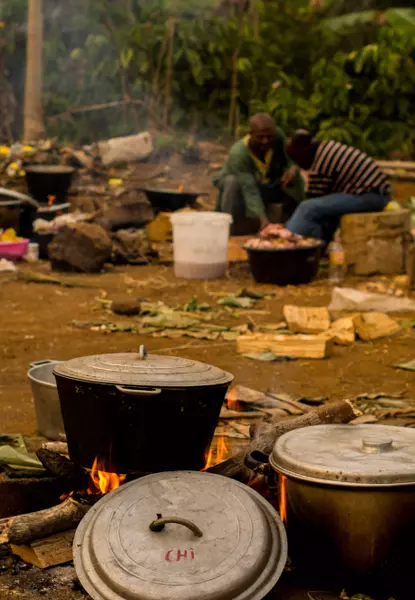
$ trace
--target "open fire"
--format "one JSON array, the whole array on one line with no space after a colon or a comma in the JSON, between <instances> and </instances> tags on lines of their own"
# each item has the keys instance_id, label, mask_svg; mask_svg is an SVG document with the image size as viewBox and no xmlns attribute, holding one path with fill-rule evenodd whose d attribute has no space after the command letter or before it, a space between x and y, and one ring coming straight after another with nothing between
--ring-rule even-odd
<instances>
[{"instance_id":1,"label":"open fire","mask_svg":"<svg viewBox=\"0 0 415 600\"><path fill-rule=\"evenodd\" d=\"M205 471L211 467L225 460L227 457L229 450L226 444L224 436L221 436L218 441L215 451L212 444L210 448L206 460L205 466L203 470Z\"/></svg>"},{"instance_id":2,"label":"open fire","mask_svg":"<svg viewBox=\"0 0 415 600\"><path fill-rule=\"evenodd\" d=\"M48 195L48 206L50 207L54 205L52 204L54 204L56 200L56 196L54 195Z\"/></svg>"},{"instance_id":3,"label":"open fire","mask_svg":"<svg viewBox=\"0 0 415 600\"><path fill-rule=\"evenodd\" d=\"M87 491L87 495L95 495L99 494L102 495L110 492L120 487L121 484L125 481L126 477L125 475L120 475L107 471L107 468L103 461L96 457L93 464L90 474L90 479Z\"/></svg>"},{"instance_id":4,"label":"open fire","mask_svg":"<svg viewBox=\"0 0 415 600\"><path fill-rule=\"evenodd\" d=\"M287 493L286 486L287 478L283 475L279 475L279 511L281 519L285 525L287 523Z\"/></svg>"}]
</instances>

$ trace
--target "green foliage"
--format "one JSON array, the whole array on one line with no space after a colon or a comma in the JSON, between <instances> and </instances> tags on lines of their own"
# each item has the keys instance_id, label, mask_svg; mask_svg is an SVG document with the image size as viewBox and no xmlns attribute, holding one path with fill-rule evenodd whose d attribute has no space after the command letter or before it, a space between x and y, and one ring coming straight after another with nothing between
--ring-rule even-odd
<instances>
[{"instance_id":1,"label":"green foliage","mask_svg":"<svg viewBox=\"0 0 415 600\"><path fill-rule=\"evenodd\" d=\"M267 111L274 115L278 123L287 133L299 127L314 128L322 138L330 137L356 145L376 155L385 156L394 149L410 154L414 137L415 51L414 46L415 10L410 8L391 8L387 0L329 0L323 9L317 11L310 0L254 0L241 19L241 12L226 9L233 3L222 0L76 0L64 2L45 0L45 109L48 134L77 142L89 142L107 137L131 133L137 125L144 128L161 122L165 109L169 55L169 19L175 19L175 34L171 59L173 74L169 124L187 139L187 133L216 136L225 130L229 119L231 96L235 97L242 127L252 112ZM0 79L3 71L12 85L19 105L23 105L27 0L9 0L0 4L0 18L5 24L0 30ZM145 108L111 108L50 120L71 108L119 101L126 97L143 102Z\"/></svg>"},{"instance_id":2,"label":"green foliage","mask_svg":"<svg viewBox=\"0 0 415 600\"><path fill-rule=\"evenodd\" d=\"M360 147L368 153L386 157L391 151L399 151L408 155L412 152L415 140L415 41L412 36L386 30L380 33L378 43L367 46L350 54L339 53L331 60L324 59L315 66L313 74L316 83L311 99L319 125L319 138L329 138Z\"/></svg>"}]
</instances>

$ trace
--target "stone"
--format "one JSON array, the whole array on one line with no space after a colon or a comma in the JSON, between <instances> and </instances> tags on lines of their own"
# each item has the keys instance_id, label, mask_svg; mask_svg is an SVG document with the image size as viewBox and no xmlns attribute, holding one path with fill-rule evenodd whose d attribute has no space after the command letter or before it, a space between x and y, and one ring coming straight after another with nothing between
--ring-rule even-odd
<instances>
[{"instance_id":1,"label":"stone","mask_svg":"<svg viewBox=\"0 0 415 600\"><path fill-rule=\"evenodd\" d=\"M359 275L388 274L386 275L405 273L405 268L408 243L412 239L411 232L411 215L409 210L401 210L399 211L387 211L376 213L351 214L343 216L341 223L341 234L348 270L350 274Z\"/></svg>"},{"instance_id":2,"label":"stone","mask_svg":"<svg viewBox=\"0 0 415 600\"><path fill-rule=\"evenodd\" d=\"M118 298L113 301L111 307L112 312L116 314L128 316L132 316L139 315L141 308L140 303L136 300L128 298Z\"/></svg>"},{"instance_id":3,"label":"stone","mask_svg":"<svg viewBox=\"0 0 415 600\"><path fill-rule=\"evenodd\" d=\"M103 228L96 224L84 223L78 223L66 226L58 231L53 240L48 246L49 256L53 268L58 270L83 272L88 273L97 272L101 271L105 263L111 260L112 242L108 234Z\"/></svg>"},{"instance_id":4,"label":"stone","mask_svg":"<svg viewBox=\"0 0 415 600\"><path fill-rule=\"evenodd\" d=\"M118 231L119 229L138 228L142 228L153 219L154 214L150 204L144 194L135 190L129 190L121 195L116 199L114 199L112 205L102 211L95 221L98 224L108 231Z\"/></svg>"},{"instance_id":5,"label":"stone","mask_svg":"<svg viewBox=\"0 0 415 600\"><path fill-rule=\"evenodd\" d=\"M112 262L115 264L148 264L150 257L155 257L158 255L153 250L148 240L144 230L130 229L124 229L112 234Z\"/></svg>"}]
</instances>

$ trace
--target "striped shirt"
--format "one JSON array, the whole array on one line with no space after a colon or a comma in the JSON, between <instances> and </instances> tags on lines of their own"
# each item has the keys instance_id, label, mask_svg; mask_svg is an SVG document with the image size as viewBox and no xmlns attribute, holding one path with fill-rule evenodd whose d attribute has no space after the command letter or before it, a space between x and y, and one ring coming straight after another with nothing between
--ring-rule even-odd
<instances>
[{"instance_id":1,"label":"striped shirt","mask_svg":"<svg viewBox=\"0 0 415 600\"><path fill-rule=\"evenodd\" d=\"M377 192L387 195L391 193L391 187L388 176L381 170L374 159L357 149L334 141L320 142L311 170L309 189L309 196L324 195L341 192L358 195L370 192Z\"/></svg>"}]
</instances>

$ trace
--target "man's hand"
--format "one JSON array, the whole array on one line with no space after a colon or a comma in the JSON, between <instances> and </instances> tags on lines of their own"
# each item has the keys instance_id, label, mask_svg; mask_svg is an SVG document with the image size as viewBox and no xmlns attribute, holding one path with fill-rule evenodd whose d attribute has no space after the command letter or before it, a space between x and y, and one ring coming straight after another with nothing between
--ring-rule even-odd
<instances>
[{"instance_id":1,"label":"man's hand","mask_svg":"<svg viewBox=\"0 0 415 600\"><path fill-rule=\"evenodd\" d=\"M297 167L296 166L292 166L284 173L281 179L282 184L283 188L284 188L294 182L298 175L299 171Z\"/></svg>"},{"instance_id":2,"label":"man's hand","mask_svg":"<svg viewBox=\"0 0 415 600\"><path fill-rule=\"evenodd\" d=\"M270 223L267 217L265 216L261 217L260 218L260 231L261 231L267 227Z\"/></svg>"}]
</instances>

